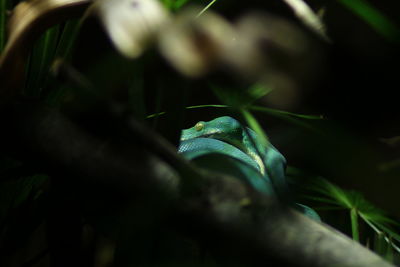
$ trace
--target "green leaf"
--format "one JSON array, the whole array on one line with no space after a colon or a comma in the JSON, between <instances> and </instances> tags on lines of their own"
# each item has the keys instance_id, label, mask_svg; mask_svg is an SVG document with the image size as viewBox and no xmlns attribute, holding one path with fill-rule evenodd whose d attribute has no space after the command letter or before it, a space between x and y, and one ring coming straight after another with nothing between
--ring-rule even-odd
<instances>
[{"instance_id":1,"label":"green leaf","mask_svg":"<svg viewBox=\"0 0 400 267\"><path fill-rule=\"evenodd\" d=\"M257 140L255 140L261 144L261 145L265 147L269 146L269 141L267 136L261 126L256 119L249 111L245 109L242 109L240 110L241 114L250 128L254 130L257 134L259 139Z\"/></svg>"},{"instance_id":2,"label":"green leaf","mask_svg":"<svg viewBox=\"0 0 400 267\"><path fill-rule=\"evenodd\" d=\"M383 252L385 253L381 255L389 262L394 263L394 255L395 253L393 244L392 243L390 239L386 247L386 251ZM398 250L397 252L399 252Z\"/></svg>"},{"instance_id":3,"label":"green leaf","mask_svg":"<svg viewBox=\"0 0 400 267\"><path fill-rule=\"evenodd\" d=\"M378 234L383 233L400 242L400 234L393 229L394 226L399 227L400 223L392 219L383 211L365 199L359 192L344 190L322 178L319 177L314 179L304 187L311 191L322 196L307 195L305 198L318 202L336 205L349 210L350 214L351 224L353 239L359 241L360 237L358 218L360 218ZM391 244L392 248L395 244ZM295 171L291 173L296 173Z\"/></svg>"},{"instance_id":4,"label":"green leaf","mask_svg":"<svg viewBox=\"0 0 400 267\"><path fill-rule=\"evenodd\" d=\"M391 245L393 244L390 239L387 238L384 233L380 232L381 233L376 233L374 234L373 251L374 251L379 255L380 255L384 258L390 262L393 262L394 254L394 247Z\"/></svg>"},{"instance_id":5,"label":"green leaf","mask_svg":"<svg viewBox=\"0 0 400 267\"><path fill-rule=\"evenodd\" d=\"M385 237L383 233L381 232L377 233L375 233L374 238L374 244L373 249L376 253L380 255L384 255L384 252L385 254L387 244L384 238Z\"/></svg>"},{"instance_id":6,"label":"green leaf","mask_svg":"<svg viewBox=\"0 0 400 267\"><path fill-rule=\"evenodd\" d=\"M212 0L211 2L198 13L197 17L201 16L201 15L209 9L217 0Z\"/></svg>"},{"instance_id":7,"label":"green leaf","mask_svg":"<svg viewBox=\"0 0 400 267\"><path fill-rule=\"evenodd\" d=\"M224 108L228 108L230 107L238 109L245 108L250 111L260 112L269 114L283 119L292 123L308 129L319 134L324 135L324 133L304 120L323 120L322 116L299 114L286 111L269 108L260 106L252 105L253 102L268 94L272 90L257 83L247 89L239 88L227 88L215 85L211 85L211 88L214 93L225 105L202 105L187 107L187 109L207 107ZM163 113L158 114L154 114L148 116L152 117L164 114Z\"/></svg>"},{"instance_id":8,"label":"green leaf","mask_svg":"<svg viewBox=\"0 0 400 267\"><path fill-rule=\"evenodd\" d=\"M396 233L391 227L386 225L382 223L376 222L372 222L373 224L385 232L390 236L399 242L400 242L400 234Z\"/></svg>"},{"instance_id":9,"label":"green leaf","mask_svg":"<svg viewBox=\"0 0 400 267\"><path fill-rule=\"evenodd\" d=\"M173 4L172 8L174 11L178 10L184 6L189 0L175 0Z\"/></svg>"},{"instance_id":10,"label":"green leaf","mask_svg":"<svg viewBox=\"0 0 400 267\"><path fill-rule=\"evenodd\" d=\"M265 96L272 91L272 89L260 84L256 83L247 90L247 93L252 102L253 102Z\"/></svg>"},{"instance_id":11,"label":"green leaf","mask_svg":"<svg viewBox=\"0 0 400 267\"><path fill-rule=\"evenodd\" d=\"M186 107L186 109L190 109L205 108L228 108L230 107L226 105L212 104L208 104L206 105L200 105L190 106Z\"/></svg>"},{"instance_id":12,"label":"green leaf","mask_svg":"<svg viewBox=\"0 0 400 267\"><path fill-rule=\"evenodd\" d=\"M228 88L229 87L218 86L214 84L210 86L215 95L224 103L234 108L240 108L247 107L257 100L263 97L272 91L271 89L257 83L256 83L251 86L247 88L240 87L236 87L232 86Z\"/></svg>"},{"instance_id":13,"label":"green leaf","mask_svg":"<svg viewBox=\"0 0 400 267\"><path fill-rule=\"evenodd\" d=\"M28 76L26 90L25 88L25 93L30 96L38 97L44 87L47 80L47 76L52 62L54 58L55 53L58 41L59 31L59 25L53 27L46 31L43 35L35 44L32 50L30 58L30 63Z\"/></svg>"},{"instance_id":14,"label":"green leaf","mask_svg":"<svg viewBox=\"0 0 400 267\"><path fill-rule=\"evenodd\" d=\"M229 106L225 105L211 104L201 105L189 106L185 107L185 109L190 110L190 109L207 108L229 108ZM160 116L165 114L166 112L164 111L162 112L160 112L148 115L146 118L148 119Z\"/></svg>"},{"instance_id":15,"label":"green leaf","mask_svg":"<svg viewBox=\"0 0 400 267\"><path fill-rule=\"evenodd\" d=\"M375 231L375 234L380 236L381 240L379 240L379 242L384 241L389 245L391 252L394 250L400 253L400 248L394 244L393 239L392 241L393 238L397 240L394 236L399 236L394 231L388 228L379 229L380 227L367 220L364 221ZM378 244L378 246L382 247L382 244ZM383 256L385 255L380 254Z\"/></svg>"},{"instance_id":16,"label":"green leaf","mask_svg":"<svg viewBox=\"0 0 400 267\"><path fill-rule=\"evenodd\" d=\"M329 211L338 210L343 210L343 207L339 207L327 206L316 206L318 207L314 207L312 208L318 211L329 210Z\"/></svg>"},{"instance_id":17,"label":"green leaf","mask_svg":"<svg viewBox=\"0 0 400 267\"><path fill-rule=\"evenodd\" d=\"M367 23L377 32L387 39L393 41L400 41L400 32L398 26L394 24L394 23L378 10L371 5L365 0L339 0L339 2L353 12Z\"/></svg>"},{"instance_id":18,"label":"green leaf","mask_svg":"<svg viewBox=\"0 0 400 267\"><path fill-rule=\"evenodd\" d=\"M6 36L6 22L7 16L8 0L0 0L0 52L2 52L4 48L5 44Z\"/></svg>"},{"instance_id":19,"label":"green leaf","mask_svg":"<svg viewBox=\"0 0 400 267\"><path fill-rule=\"evenodd\" d=\"M358 217L357 210L354 208L350 210L351 225L353 240L359 242L360 239L359 236L360 235L359 230Z\"/></svg>"},{"instance_id":20,"label":"green leaf","mask_svg":"<svg viewBox=\"0 0 400 267\"><path fill-rule=\"evenodd\" d=\"M307 195L302 196L306 199L315 201L329 204L338 205L339 205L337 201L335 200L334 200L327 198L323 197L319 197L308 195ZM342 206L337 207L341 209L345 208Z\"/></svg>"},{"instance_id":21,"label":"green leaf","mask_svg":"<svg viewBox=\"0 0 400 267\"><path fill-rule=\"evenodd\" d=\"M62 32L61 35L60 40L55 53L55 58L61 58L65 61L69 61L74 47L75 42L81 27L82 21L79 19L73 19L66 22Z\"/></svg>"},{"instance_id":22,"label":"green leaf","mask_svg":"<svg viewBox=\"0 0 400 267\"><path fill-rule=\"evenodd\" d=\"M248 107L250 110L263 112L268 113L273 115L277 115L288 116L302 119L311 120L322 120L324 119L322 115L309 115L294 113L286 111L275 109L259 106L255 106L253 105Z\"/></svg>"},{"instance_id":23,"label":"green leaf","mask_svg":"<svg viewBox=\"0 0 400 267\"><path fill-rule=\"evenodd\" d=\"M172 9L174 1L172 0L161 0L162 4L168 9Z\"/></svg>"},{"instance_id":24,"label":"green leaf","mask_svg":"<svg viewBox=\"0 0 400 267\"><path fill-rule=\"evenodd\" d=\"M265 107L259 106L251 105L247 108L252 111L266 113L282 119L296 125L317 133L321 135L326 135L323 132L308 122L303 120L322 120L324 119L322 115L318 116L314 115L310 115L300 114L284 111Z\"/></svg>"},{"instance_id":25,"label":"green leaf","mask_svg":"<svg viewBox=\"0 0 400 267\"><path fill-rule=\"evenodd\" d=\"M326 180L322 178L319 177L315 179L310 183L306 185L306 189L310 190L311 192L315 192L320 194L330 199L336 203L338 205L349 209L353 208L353 206L350 199L348 194L344 191L338 187L330 183Z\"/></svg>"}]
</instances>

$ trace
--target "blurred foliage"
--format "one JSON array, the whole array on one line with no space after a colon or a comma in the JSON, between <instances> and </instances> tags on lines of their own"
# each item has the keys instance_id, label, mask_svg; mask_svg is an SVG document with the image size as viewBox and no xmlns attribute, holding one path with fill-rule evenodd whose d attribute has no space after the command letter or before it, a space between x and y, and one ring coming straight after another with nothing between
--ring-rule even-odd
<instances>
[{"instance_id":1,"label":"blurred foliage","mask_svg":"<svg viewBox=\"0 0 400 267\"><path fill-rule=\"evenodd\" d=\"M340 3L352 11L367 23L375 30L380 34L389 40L399 42L400 31L399 27L377 9L364 0L355 0L351 1L347 0L340 0Z\"/></svg>"},{"instance_id":2,"label":"blurred foliage","mask_svg":"<svg viewBox=\"0 0 400 267\"><path fill-rule=\"evenodd\" d=\"M295 168L291 167L288 171L288 175L294 183L298 183L305 184L305 186L300 185L303 191L299 198L311 200L318 211L323 211L333 213L339 210L347 210L351 226L351 234L354 240L364 243L376 252L392 261L396 258L396 263L399 259L399 255L400 249L398 245L400 238L398 231L400 224L384 211L365 199L361 193L351 190L345 190L335 185L321 177L313 177ZM360 221L370 228L361 230ZM300 180L304 178L309 181Z\"/></svg>"},{"instance_id":3,"label":"blurred foliage","mask_svg":"<svg viewBox=\"0 0 400 267\"><path fill-rule=\"evenodd\" d=\"M302 61L286 55L285 43L257 40L255 47L272 52L265 59L272 64L267 68L273 75L249 81L249 77L229 73L231 69L224 65L208 76L189 80L172 69L173 64L160 56L156 49L146 51L136 60L127 59L116 51L95 17L70 19L48 29L31 45L29 60L25 67L24 96L49 104L76 116L87 113L100 99L119 103L134 116L168 139L173 144L178 145L181 129L192 125L199 119L205 120L227 114L236 116L262 136L265 143L270 141L277 144L297 167L319 173L339 183L340 187L324 179L313 177L293 168L288 169L288 176L293 178L297 187L307 193L300 197L310 200L310 207L321 208L323 221L348 234L392 262L398 263L400 237L397 220L368 201L359 192L342 188L355 188L361 191L371 190L378 193L367 192L386 209L396 213L398 184L386 190L391 177L398 177L398 173L380 172L374 169L379 163L390 162L394 159L382 156L365 143L358 143L362 138L351 132L341 135L347 128L330 122L343 110L341 103L335 102L333 111L320 108L324 103L314 91L307 91L308 83L297 85L298 77L305 72L314 74L313 80L325 75L318 67L307 70ZM160 223L155 211L163 211L156 199L140 205L106 196L104 188L90 188L91 192L86 195L82 192L86 185L68 184L60 192L67 196L66 210L76 208L77 218L71 216L80 230L84 224L89 230L82 235L88 253L97 257L93 266L108 266L110 258L115 260L115 266L147 262L157 256L159 260L151 263L156 266L218 266L217 261L202 246L177 234ZM55 185L47 186L53 178L29 167L27 163L7 156L0 159L0 249L10 246L0 254L0 263L16 266L48 266L46 243L37 234L52 210L49 204L58 197L47 198ZM336 33L330 35L330 22L326 24L327 34L332 44L328 45L309 32L287 7L261 1L237 2L212 1L162 0L163 5L175 13L192 4L201 5L200 14L216 9L224 15L240 14L243 10L258 9L275 14L299 26L306 37L324 47L317 57L324 57L325 50L335 49L335 43L347 43ZM347 8L363 22L387 40L380 48L384 50L388 42L396 46L400 35L397 23L365 0L337 0L342 8ZM7 14L19 1L0 0L0 52L5 47ZM279 97L299 99L300 105L279 105L279 101L274 101L279 88L296 88L283 93ZM332 80L316 81L312 86L322 91L329 85L342 86L330 81L346 81L347 77L338 80L334 72ZM206 56L214 48L202 34L196 41ZM80 215L81 210L68 204L81 197L86 215ZM347 61L325 66L331 72L346 67ZM104 124L98 135L113 136L113 128ZM355 109L367 90L363 88L354 102ZM319 1L329 15L331 5L330 1ZM36 237L41 251L34 250L35 241L28 242ZM106 260L97 259L106 252L112 255ZM346 91L338 97L345 99L352 94ZM345 117L357 120L351 112L346 112ZM267 86L271 80L278 89ZM73 191L78 191L83 195L71 196ZM307 181L295 182L302 175ZM337 213L336 209L346 210L346 214ZM310 95L316 95L317 100L310 101ZM307 101L320 104L309 107ZM340 25L341 16L333 17ZM67 219L61 226L69 228ZM291 69L296 63L301 67ZM391 131L387 135L399 135ZM71 226L67 233L76 229ZM355 49L348 54L360 52ZM326 212L322 209L333 209Z\"/></svg>"}]
</instances>

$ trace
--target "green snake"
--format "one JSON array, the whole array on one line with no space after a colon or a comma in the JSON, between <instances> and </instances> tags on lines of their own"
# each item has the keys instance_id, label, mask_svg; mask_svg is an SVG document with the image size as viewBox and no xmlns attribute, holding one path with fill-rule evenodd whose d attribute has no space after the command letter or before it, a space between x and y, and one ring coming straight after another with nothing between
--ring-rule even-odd
<instances>
[{"instance_id":1,"label":"green snake","mask_svg":"<svg viewBox=\"0 0 400 267\"><path fill-rule=\"evenodd\" d=\"M315 220L320 221L319 215L309 207L293 202L288 184L285 177L286 161L285 157L271 144L264 146L255 132L249 128L243 126L236 120L227 116L223 116L207 122L201 121L191 128L182 130L181 141L178 151L186 158L193 161L202 167L228 174L238 178L260 192L267 195L276 197L283 202L292 206L296 209Z\"/></svg>"}]
</instances>

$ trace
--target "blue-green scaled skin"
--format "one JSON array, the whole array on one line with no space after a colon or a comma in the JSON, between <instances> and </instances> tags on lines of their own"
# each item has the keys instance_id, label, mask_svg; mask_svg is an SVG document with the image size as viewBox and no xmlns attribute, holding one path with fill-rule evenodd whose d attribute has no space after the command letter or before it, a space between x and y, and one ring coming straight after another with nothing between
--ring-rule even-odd
<instances>
[{"instance_id":1,"label":"blue-green scaled skin","mask_svg":"<svg viewBox=\"0 0 400 267\"><path fill-rule=\"evenodd\" d=\"M245 182L249 183L252 187L261 192L270 196L277 196L281 201L291 204L289 187L285 178L286 160L282 154L272 145L263 146L255 132L247 127L243 127L238 121L228 116L223 116L207 122L201 121L191 128L182 131L179 153L203 167L216 171L224 172L240 179ZM320 218L315 211L303 205L293 203L294 207L315 220L320 221Z\"/></svg>"}]
</instances>

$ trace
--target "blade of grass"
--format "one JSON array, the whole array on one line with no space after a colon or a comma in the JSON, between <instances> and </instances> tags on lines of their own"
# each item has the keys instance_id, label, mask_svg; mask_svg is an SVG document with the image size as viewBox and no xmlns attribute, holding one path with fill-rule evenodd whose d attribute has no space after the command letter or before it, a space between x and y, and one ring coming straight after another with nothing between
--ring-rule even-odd
<instances>
[{"instance_id":1,"label":"blade of grass","mask_svg":"<svg viewBox=\"0 0 400 267\"><path fill-rule=\"evenodd\" d=\"M326 180L326 179L319 177L314 177L312 182L310 183L304 188L315 193L322 194L322 196L305 195L301 195L303 198L328 204L327 209L336 208L329 206L329 204L340 206L336 209L344 209L349 210L351 225L353 239L359 242L360 236L358 217L366 223L375 233L384 235L387 243L390 244L390 248L399 252L398 248L389 238L393 239L400 242L400 235L393 230L392 226L399 226L400 224L396 221L387 216L385 212L378 208L368 201L358 192L344 190ZM302 174L295 168L292 167L288 169L295 175ZM388 260L391 257L389 249L387 253Z\"/></svg>"},{"instance_id":2,"label":"blade of grass","mask_svg":"<svg viewBox=\"0 0 400 267\"><path fill-rule=\"evenodd\" d=\"M375 233L374 238L374 242L373 251L374 251L378 254L382 256L384 256L387 247L387 243L385 239L384 240L384 235L381 231L380 233Z\"/></svg>"},{"instance_id":3,"label":"blade of grass","mask_svg":"<svg viewBox=\"0 0 400 267\"><path fill-rule=\"evenodd\" d=\"M267 95L272 92L273 89L267 87L261 84L257 83L255 83L255 84L248 88L247 93L251 98L251 102L253 102Z\"/></svg>"},{"instance_id":4,"label":"blade of grass","mask_svg":"<svg viewBox=\"0 0 400 267\"><path fill-rule=\"evenodd\" d=\"M234 108L247 108L256 101L270 93L272 89L262 84L258 83L255 83L250 86L245 88L241 87L243 86L238 87L230 86L231 87L222 86L214 84L210 84L211 89L216 96L221 102L230 106Z\"/></svg>"},{"instance_id":5,"label":"blade of grass","mask_svg":"<svg viewBox=\"0 0 400 267\"><path fill-rule=\"evenodd\" d=\"M67 18L82 14L86 8L93 1L87 0L33 0L31 1L23 1L16 6L7 22L8 32L9 32L8 39L0 58L0 78L2 86L0 93L0 102L5 103L11 98L15 96L18 91L13 89L22 87L26 81L25 72L26 63L32 43L32 41L36 39L43 29L47 29L54 25L63 21ZM16 4L17 0L12 2Z\"/></svg>"},{"instance_id":6,"label":"blade of grass","mask_svg":"<svg viewBox=\"0 0 400 267\"><path fill-rule=\"evenodd\" d=\"M371 26L376 32L380 34L387 39L391 41L400 41L400 32L398 26L394 24L394 23L378 10L371 5L365 0L338 0L341 4L350 10Z\"/></svg>"},{"instance_id":7,"label":"blade of grass","mask_svg":"<svg viewBox=\"0 0 400 267\"><path fill-rule=\"evenodd\" d=\"M206 108L228 108L230 107L226 105L212 104L209 104L205 105L197 105L185 107L188 109Z\"/></svg>"},{"instance_id":8,"label":"blade of grass","mask_svg":"<svg viewBox=\"0 0 400 267\"><path fill-rule=\"evenodd\" d=\"M249 106L248 109L252 111L267 113L274 116L284 119L295 124L311 130L315 132L323 133L314 127L300 120L296 119L296 118L308 120L323 120L322 116L310 115L300 114L279 110L258 106ZM232 108L228 105L212 104L207 104L205 105L198 105L190 106L186 107L186 109L209 108ZM165 112L159 112L157 113L151 114L146 117L147 119L157 117L165 114Z\"/></svg>"},{"instance_id":9,"label":"blade of grass","mask_svg":"<svg viewBox=\"0 0 400 267\"><path fill-rule=\"evenodd\" d=\"M322 178L319 178L319 179L308 185L307 188L308 189L315 192L319 193L337 202L337 204L344 207L349 209L354 208L354 206L349 197L347 192L326 180Z\"/></svg>"},{"instance_id":10,"label":"blade of grass","mask_svg":"<svg viewBox=\"0 0 400 267\"><path fill-rule=\"evenodd\" d=\"M81 27L82 19L71 19L65 23L55 52L55 55L49 67L54 71L57 69L58 62L70 62L71 58L77 37ZM46 97L46 101L49 105L56 106L60 104L66 94L70 89L70 87L64 84L60 86L55 86L54 90L48 93Z\"/></svg>"},{"instance_id":11,"label":"blade of grass","mask_svg":"<svg viewBox=\"0 0 400 267\"><path fill-rule=\"evenodd\" d=\"M375 210L371 211L367 211L365 212L363 211L359 213L367 220L369 220L373 222L378 222L384 224L388 224L396 226L399 226L399 223L396 221L388 217L384 214L380 213L383 211L378 210Z\"/></svg>"},{"instance_id":12,"label":"blade of grass","mask_svg":"<svg viewBox=\"0 0 400 267\"><path fill-rule=\"evenodd\" d=\"M344 210L344 208L342 207L332 207L326 206L328 207L311 207L314 209L318 211L327 211L340 210Z\"/></svg>"},{"instance_id":13,"label":"blade of grass","mask_svg":"<svg viewBox=\"0 0 400 267\"><path fill-rule=\"evenodd\" d=\"M210 104L208 105L201 105L189 106L185 107L185 109L189 109L206 108L228 108L230 107L226 105ZM166 112L162 111L164 112L160 112L149 115L146 118L148 119L160 116L165 114Z\"/></svg>"},{"instance_id":14,"label":"blade of grass","mask_svg":"<svg viewBox=\"0 0 400 267\"><path fill-rule=\"evenodd\" d=\"M373 223L366 219L360 214L360 217L364 219L363 220L378 234L380 234L384 231L379 229L378 228L378 227L373 224ZM395 250L400 253L400 248L393 243L389 238L385 237L385 241L389 243L390 242L391 247Z\"/></svg>"},{"instance_id":15,"label":"blade of grass","mask_svg":"<svg viewBox=\"0 0 400 267\"><path fill-rule=\"evenodd\" d=\"M320 135L326 135L325 133L308 123L302 120L323 120L323 116L308 115L293 113L285 111L268 108L259 106L254 106L252 105L248 107L249 110L257 112L263 112L282 119L295 125L302 127L311 131L319 134Z\"/></svg>"},{"instance_id":16,"label":"blade of grass","mask_svg":"<svg viewBox=\"0 0 400 267\"><path fill-rule=\"evenodd\" d=\"M382 256L389 262L394 263L394 248L390 239L389 240L389 241L386 247L384 254Z\"/></svg>"},{"instance_id":17,"label":"blade of grass","mask_svg":"<svg viewBox=\"0 0 400 267\"><path fill-rule=\"evenodd\" d=\"M6 36L6 24L7 12L7 8L8 0L0 0L0 53L4 48Z\"/></svg>"},{"instance_id":18,"label":"blade of grass","mask_svg":"<svg viewBox=\"0 0 400 267\"><path fill-rule=\"evenodd\" d=\"M50 67L51 63L54 58L56 48L59 34L59 25L53 27L46 31L42 37L36 42L32 51L29 71L28 76L27 87L25 93L30 96L38 97L45 84L46 80L47 73Z\"/></svg>"},{"instance_id":19,"label":"blade of grass","mask_svg":"<svg viewBox=\"0 0 400 267\"><path fill-rule=\"evenodd\" d=\"M360 216L363 220L364 221L377 233L378 233L378 234L382 232L381 230L380 230L372 223L361 214L360 215Z\"/></svg>"},{"instance_id":20,"label":"blade of grass","mask_svg":"<svg viewBox=\"0 0 400 267\"><path fill-rule=\"evenodd\" d=\"M275 109L259 106L255 106L253 105L248 107L249 110L256 111L264 112L276 115L292 116L293 117L310 120L322 120L324 119L322 115L319 116L315 115L309 115L294 113L286 111Z\"/></svg>"},{"instance_id":21,"label":"blade of grass","mask_svg":"<svg viewBox=\"0 0 400 267\"><path fill-rule=\"evenodd\" d=\"M60 40L55 53L55 58L63 58L64 61L69 61L74 45L80 29L82 21L79 19L73 19L66 22L63 30L61 34Z\"/></svg>"},{"instance_id":22,"label":"blade of grass","mask_svg":"<svg viewBox=\"0 0 400 267\"><path fill-rule=\"evenodd\" d=\"M341 210L342 209L346 207L342 207L337 201L330 199L322 197L317 197L306 195L302 198L304 198L310 200L316 201L324 203L327 203L340 206Z\"/></svg>"},{"instance_id":23,"label":"blade of grass","mask_svg":"<svg viewBox=\"0 0 400 267\"><path fill-rule=\"evenodd\" d=\"M253 115L246 109L241 109L240 112L243 117L250 128L254 130L257 134L259 138L257 141L261 143L261 145L265 147L269 146L269 141L267 136L261 126Z\"/></svg>"},{"instance_id":24,"label":"blade of grass","mask_svg":"<svg viewBox=\"0 0 400 267\"><path fill-rule=\"evenodd\" d=\"M359 242L359 230L358 217L357 210L354 208L353 207L350 211L351 225L353 241L354 240L358 242Z\"/></svg>"},{"instance_id":25,"label":"blade of grass","mask_svg":"<svg viewBox=\"0 0 400 267\"><path fill-rule=\"evenodd\" d=\"M372 223L378 227L379 228L386 232L387 234L397 241L400 242L400 234L396 233L389 227L383 224L375 222L370 222Z\"/></svg>"},{"instance_id":26,"label":"blade of grass","mask_svg":"<svg viewBox=\"0 0 400 267\"><path fill-rule=\"evenodd\" d=\"M196 17L199 17L211 7L217 0L212 0L209 4L198 13Z\"/></svg>"},{"instance_id":27,"label":"blade of grass","mask_svg":"<svg viewBox=\"0 0 400 267\"><path fill-rule=\"evenodd\" d=\"M390 242L391 247L396 251L399 253L400 253L400 247L399 247L393 243L394 242L386 237L385 240L388 242Z\"/></svg>"}]
</instances>

